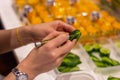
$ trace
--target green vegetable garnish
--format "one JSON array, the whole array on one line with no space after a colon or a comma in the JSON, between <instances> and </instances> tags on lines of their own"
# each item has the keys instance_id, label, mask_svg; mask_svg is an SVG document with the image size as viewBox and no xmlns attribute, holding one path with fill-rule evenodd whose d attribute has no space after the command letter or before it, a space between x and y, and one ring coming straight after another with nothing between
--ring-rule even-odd
<instances>
[{"instance_id":1,"label":"green vegetable garnish","mask_svg":"<svg viewBox=\"0 0 120 80\"><path fill-rule=\"evenodd\" d=\"M100 59L93 55L90 56L93 61L95 62L99 62L100 60Z\"/></svg>"},{"instance_id":2,"label":"green vegetable garnish","mask_svg":"<svg viewBox=\"0 0 120 80\"><path fill-rule=\"evenodd\" d=\"M110 50L106 48L101 48L100 51L101 55L100 53L101 56L105 56L109 57L110 53Z\"/></svg>"},{"instance_id":3,"label":"green vegetable garnish","mask_svg":"<svg viewBox=\"0 0 120 80\"><path fill-rule=\"evenodd\" d=\"M102 57L102 62L109 65L109 66L113 66L112 60L108 57Z\"/></svg>"},{"instance_id":4,"label":"green vegetable garnish","mask_svg":"<svg viewBox=\"0 0 120 80\"><path fill-rule=\"evenodd\" d=\"M116 77L109 76L107 80L120 80L120 78Z\"/></svg>"},{"instance_id":5,"label":"green vegetable garnish","mask_svg":"<svg viewBox=\"0 0 120 80\"><path fill-rule=\"evenodd\" d=\"M78 41L81 35L81 34L80 30L75 30L68 35L70 35L69 40L71 40L71 41L75 39Z\"/></svg>"},{"instance_id":6,"label":"green vegetable garnish","mask_svg":"<svg viewBox=\"0 0 120 80\"><path fill-rule=\"evenodd\" d=\"M80 70L79 67L77 67L78 64L82 64L81 63L79 56L76 55L71 52L69 52L67 56L66 56L61 64L58 68L59 71L64 73L65 72L69 72L76 71Z\"/></svg>"},{"instance_id":7,"label":"green vegetable garnish","mask_svg":"<svg viewBox=\"0 0 120 80\"><path fill-rule=\"evenodd\" d=\"M104 67L102 68L107 67L107 64L104 63L100 61L94 63L99 67Z\"/></svg>"},{"instance_id":8,"label":"green vegetable garnish","mask_svg":"<svg viewBox=\"0 0 120 80\"><path fill-rule=\"evenodd\" d=\"M98 51L102 48L101 44L97 43L94 43L93 45L93 49L96 51Z\"/></svg>"},{"instance_id":9,"label":"green vegetable garnish","mask_svg":"<svg viewBox=\"0 0 120 80\"><path fill-rule=\"evenodd\" d=\"M80 70L80 68L76 66L77 67L71 67L73 68L69 67L61 66L57 68L59 69L58 70L63 73L69 72L78 71Z\"/></svg>"},{"instance_id":10,"label":"green vegetable garnish","mask_svg":"<svg viewBox=\"0 0 120 80\"><path fill-rule=\"evenodd\" d=\"M115 66L120 65L120 63L117 61L108 57L102 57L102 62L108 64L108 66Z\"/></svg>"},{"instance_id":11,"label":"green vegetable garnish","mask_svg":"<svg viewBox=\"0 0 120 80\"><path fill-rule=\"evenodd\" d=\"M89 44L86 44L84 47L85 50L89 53L93 51L93 46Z\"/></svg>"}]
</instances>

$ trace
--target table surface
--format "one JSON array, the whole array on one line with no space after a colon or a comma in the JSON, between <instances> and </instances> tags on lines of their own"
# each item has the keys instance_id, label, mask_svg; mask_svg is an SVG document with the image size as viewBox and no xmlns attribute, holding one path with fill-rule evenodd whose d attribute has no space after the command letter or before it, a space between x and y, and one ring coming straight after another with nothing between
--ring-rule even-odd
<instances>
[{"instance_id":1,"label":"table surface","mask_svg":"<svg viewBox=\"0 0 120 80\"><path fill-rule=\"evenodd\" d=\"M11 29L21 26L22 24L18 17L14 11L14 9L12 7L12 0L0 0L0 16L2 20L2 22L4 26L5 29L8 30L6 29ZM21 62L29 53L34 46L33 44L30 44L16 49L14 51L15 54L18 59L19 62ZM38 75L35 79L36 80L55 80L56 75L55 74L53 70L52 71Z\"/></svg>"}]
</instances>

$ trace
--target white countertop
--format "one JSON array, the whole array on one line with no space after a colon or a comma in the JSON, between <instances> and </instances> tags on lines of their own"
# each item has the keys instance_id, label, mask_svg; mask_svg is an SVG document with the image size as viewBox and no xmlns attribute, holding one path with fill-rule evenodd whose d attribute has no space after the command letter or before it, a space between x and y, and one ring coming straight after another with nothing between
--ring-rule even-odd
<instances>
[{"instance_id":1,"label":"white countertop","mask_svg":"<svg viewBox=\"0 0 120 80\"><path fill-rule=\"evenodd\" d=\"M12 0L0 0L0 15L5 29L12 29L22 25L22 24L19 19L15 12L14 11L12 7ZM34 46L33 44L31 44L15 49L14 52L20 63L25 57L26 57ZM55 80L54 72L53 71L49 71L51 72L41 74L36 77L35 80Z\"/></svg>"}]
</instances>

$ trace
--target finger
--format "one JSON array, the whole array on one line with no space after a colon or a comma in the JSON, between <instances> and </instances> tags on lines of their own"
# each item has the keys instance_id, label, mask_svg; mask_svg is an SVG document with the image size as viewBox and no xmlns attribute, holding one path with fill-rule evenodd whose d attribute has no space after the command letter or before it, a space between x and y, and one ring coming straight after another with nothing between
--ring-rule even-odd
<instances>
[{"instance_id":1,"label":"finger","mask_svg":"<svg viewBox=\"0 0 120 80\"><path fill-rule=\"evenodd\" d=\"M50 46L54 48L58 47L65 43L69 38L69 34L65 33L63 34L61 34L55 38L47 42L48 43L44 45Z\"/></svg>"},{"instance_id":2,"label":"finger","mask_svg":"<svg viewBox=\"0 0 120 80\"><path fill-rule=\"evenodd\" d=\"M64 32L59 32L55 31L51 33L42 40L43 41L47 41L53 39L59 35L63 33Z\"/></svg>"},{"instance_id":3,"label":"finger","mask_svg":"<svg viewBox=\"0 0 120 80\"><path fill-rule=\"evenodd\" d=\"M61 32L57 32L55 31L53 32L47 36L40 42L35 42L35 47L39 48L40 47L42 46L52 39L59 35Z\"/></svg>"},{"instance_id":4,"label":"finger","mask_svg":"<svg viewBox=\"0 0 120 80\"><path fill-rule=\"evenodd\" d=\"M76 29L72 26L68 24L58 20L59 21L56 21L52 22L54 27L57 29L55 30L62 31L71 32L75 30Z\"/></svg>"},{"instance_id":5,"label":"finger","mask_svg":"<svg viewBox=\"0 0 120 80\"><path fill-rule=\"evenodd\" d=\"M67 53L73 48L75 44L75 40L72 41L72 42L68 40L65 44L56 49L57 50L55 51L60 53L55 55L58 57L59 57L66 54Z\"/></svg>"},{"instance_id":6,"label":"finger","mask_svg":"<svg viewBox=\"0 0 120 80\"><path fill-rule=\"evenodd\" d=\"M57 58L55 64L56 67L60 66L60 65L65 57L65 55L66 57L68 53L67 53L65 54L64 54Z\"/></svg>"},{"instance_id":7,"label":"finger","mask_svg":"<svg viewBox=\"0 0 120 80\"><path fill-rule=\"evenodd\" d=\"M60 65L67 54L65 55L64 55L60 57L56 60L56 65L57 67L60 66Z\"/></svg>"}]
</instances>

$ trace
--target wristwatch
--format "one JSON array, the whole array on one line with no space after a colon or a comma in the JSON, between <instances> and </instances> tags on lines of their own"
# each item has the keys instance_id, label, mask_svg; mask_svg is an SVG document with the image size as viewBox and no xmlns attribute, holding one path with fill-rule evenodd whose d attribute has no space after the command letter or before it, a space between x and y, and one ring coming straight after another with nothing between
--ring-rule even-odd
<instances>
[{"instance_id":1,"label":"wristwatch","mask_svg":"<svg viewBox=\"0 0 120 80\"><path fill-rule=\"evenodd\" d=\"M17 68L13 68L12 71L12 73L16 76L16 80L28 80L28 75L25 73L21 71Z\"/></svg>"}]
</instances>

